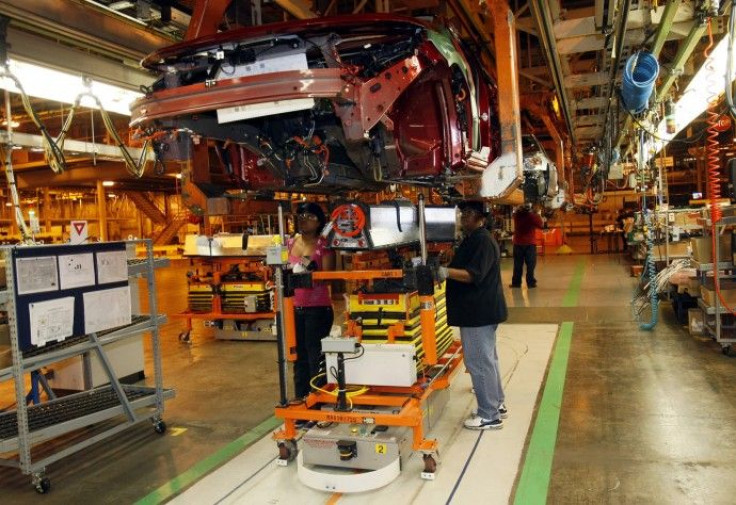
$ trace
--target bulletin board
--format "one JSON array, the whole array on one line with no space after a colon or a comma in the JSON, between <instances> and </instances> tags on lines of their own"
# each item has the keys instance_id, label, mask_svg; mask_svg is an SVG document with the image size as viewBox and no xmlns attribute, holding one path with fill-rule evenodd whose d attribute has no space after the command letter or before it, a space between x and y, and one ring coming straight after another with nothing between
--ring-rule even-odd
<instances>
[{"instance_id":1,"label":"bulletin board","mask_svg":"<svg viewBox=\"0 0 736 505\"><path fill-rule=\"evenodd\" d=\"M70 338L125 325L131 323L130 289L128 282L126 242L106 242L108 243L73 245L23 246L12 248L16 317L19 342L21 351L27 351Z\"/></svg>"}]
</instances>

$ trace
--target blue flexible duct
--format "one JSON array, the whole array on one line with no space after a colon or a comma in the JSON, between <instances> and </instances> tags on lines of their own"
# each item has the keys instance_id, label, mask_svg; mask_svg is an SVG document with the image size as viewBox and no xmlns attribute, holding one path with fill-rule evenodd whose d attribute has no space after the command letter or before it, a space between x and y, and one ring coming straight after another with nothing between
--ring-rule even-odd
<instances>
[{"instance_id":1,"label":"blue flexible duct","mask_svg":"<svg viewBox=\"0 0 736 505\"><path fill-rule=\"evenodd\" d=\"M652 93L659 70L659 65L657 60L652 53L642 51L631 55L627 60L624 70L622 84L622 95L625 108L630 112L634 114L638 114L646 110L649 98Z\"/></svg>"},{"instance_id":2,"label":"blue flexible duct","mask_svg":"<svg viewBox=\"0 0 736 505\"><path fill-rule=\"evenodd\" d=\"M653 240L651 212L644 210L645 214L645 220L647 247L647 252L644 267L642 271L642 278L646 280L648 278L651 309L651 320L647 323L639 323L640 330L652 331L658 322L658 301L659 303L657 288L655 284L656 271L656 267L652 252L654 247Z\"/></svg>"}]
</instances>

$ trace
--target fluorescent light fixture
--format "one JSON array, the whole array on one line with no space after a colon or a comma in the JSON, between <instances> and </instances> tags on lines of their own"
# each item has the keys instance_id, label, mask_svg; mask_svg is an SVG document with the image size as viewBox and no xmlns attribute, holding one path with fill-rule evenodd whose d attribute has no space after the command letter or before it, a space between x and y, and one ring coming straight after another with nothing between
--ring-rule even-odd
<instances>
[{"instance_id":1,"label":"fluorescent light fixture","mask_svg":"<svg viewBox=\"0 0 736 505\"><path fill-rule=\"evenodd\" d=\"M81 75L76 75L31 63L10 59L9 68L19 81L29 96L71 104L81 92L87 91ZM89 91L97 97L106 111L131 116L129 107L132 101L143 96L141 93L97 81L91 80ZM11 80L2 78L0 82L0 89L6 89L12 92L20 92ZM93 108L98 108L95 102L90 96L85 96L81 101L82 106Z\"/></svg>"},{"instance_id":2,"label":"fluorescent light fixture","mask_svg":"<svg viewBox=\"0 0 736 505\"><path fill-rule=\"evenodd\" d=\"M729 37L726 34L718 44L690 82L682 95L675 105L676 130L674 134L666 134L666 120L661 120L656 129L658 137L663 140L654 140L653 145L652 156L658 152L665 146L681 131L708 108L711 87L718 90L719 95L723 94L726 77L727 51Z\"/></svg>"},{"instance_id":3,"label":"fluorescent light fixture","mask_svg":"<svg viewBox=\"0 0 736 505\"><path fill-rule=\"evenodd\" d=\"M12 120L11 121L10 125L12 128L16 128L20 126L20 124L18 121ZM3 119L0 125L7 127L8 124L7 119Z\"/></svg>"},{"instance_id":4,"label":"fluorescent light fixture","mask_svg":"<svg viewBox=\"0 0 736 505\"><path fill-rule=\"evenodd\" d=\"M115 185L115 182L113 181L103 181L102 184L102 186L107 187L111 187Z\"/></svg>"}]
</instances>

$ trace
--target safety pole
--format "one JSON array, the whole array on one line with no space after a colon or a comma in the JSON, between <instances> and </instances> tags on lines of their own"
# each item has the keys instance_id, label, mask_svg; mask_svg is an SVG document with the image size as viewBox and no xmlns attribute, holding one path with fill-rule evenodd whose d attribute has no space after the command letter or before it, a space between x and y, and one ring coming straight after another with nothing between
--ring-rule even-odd
<instances>
[{"instance_id":1,"label":"safety pole","mask_svg":"<svg viewBox=\"0 0 736 505\"><path fill-rule=\"evenodd\" d=\"M274 278L276 292L277 312L276 310L277 339L278 343L277 348L278 355L277 356L279 373L280 399L279 406L286 406L288 403L288 392L287 385L288 367L286 357L287 353L286 336L285 310L284 303L284 276L283 274L284 264L275 265ZM280 241L279 245L282 249L285 245L284 238L284 229L283 210L281 204L278 205L278 223L279 237Z\"/></svg>"}]
</instances>

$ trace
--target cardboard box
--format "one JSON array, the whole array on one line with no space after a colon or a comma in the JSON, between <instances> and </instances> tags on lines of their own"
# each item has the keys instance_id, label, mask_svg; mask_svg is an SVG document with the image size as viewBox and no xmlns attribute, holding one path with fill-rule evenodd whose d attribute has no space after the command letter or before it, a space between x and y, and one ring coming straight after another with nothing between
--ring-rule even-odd
<instances>
[{"instance_id":1,"label":"cardboard box","mask_svg":"<svg viewBox=\"0 0 736 505\"><path fill-rule=\"evenodd\" d=\"M691 336L703 336L705 331L704 324L704 314L700 308L689 308L688 311L688 324L689 332Z\"/></svg>"},{"instance_id":2,"label":"cardboard box","mask_svg":"<svg viewBox=\"0 0 736 505\"><path fill-rule=\"evenodd\" d=\"M0 260L0 289L4 289L7 285L6 268L5 260Z\"/></svg>"},{"instance_id":3,"label":"cardboard box","mask_svg":"<svg viewBox=\"0 0 736 505\"><path fill-rule=\"evenodd\" d=\"M694 225L698 225L698 220L701 216L700 212L695 211L693 212L673 212L674 216L674 222L670 222L671 225L683 227L688 227Z\"/></svg>"},{"instance_id":4,"label":"cardboard box","mask_svg":"<svg viewBox=\"0 0 736 505\"><path fill-rule=\"evenodd\" d=\"M9 328L8 324L0 324L0 346L10 346L10 339Z\"/></svg>"},{"instance_id":5,"label":"cardboard box","mask_svg":"<svg viewBox=\"0 0 736 505\"><path fill-rule=\"evenodd\" d=\"M691 237L692 256L694 260L700 263L712 263L712 236L705 237ZM727 262L732 259L731 240L732 242L731 233L719 236L719 262Z\"/></svg>"},{"instance_id":6,"label":"cardboard box","mask_svg":"<svg viewBox=\"0 0 736 505\"><path fill-rule=\"evenodd\" d=\"M680 241L678 242L671 242L669 245L668 252L670 257L690 257L689 248L689 243L686 241ZM655 251L660 250L663 257L665 254L665 246L655 246Z\"/></svg>"},{"instance_id":7,"label":"cardboard box","mask_svg":"<svg viewBox=\"0 0 736 505\"><path fill-rule=\"evenodd\" d=\"M723 305L724 302L732 307L736 304L736 281L730 280L719 280L719 286L723 301L719 300L719 304ZM708 278L701 286L701 295L705 303L709 306L714 306L718 295L716 294L714 282L712 278Z\"/></svg>"}]
</instances>

